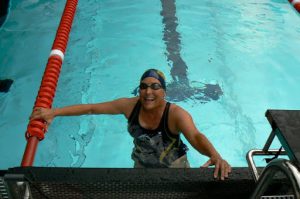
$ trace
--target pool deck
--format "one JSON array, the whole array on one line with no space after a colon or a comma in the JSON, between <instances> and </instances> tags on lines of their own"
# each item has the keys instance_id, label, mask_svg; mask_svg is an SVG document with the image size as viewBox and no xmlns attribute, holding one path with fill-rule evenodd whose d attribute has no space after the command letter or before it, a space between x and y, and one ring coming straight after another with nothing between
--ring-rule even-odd
<instances>
[{"instance_id":1,"label":"pool deck","mask_svg":"<svg viewBox=\"0 0 300 199\"><path fill-rule=\"evenodd\" d=\"M250 173L247 168L233 168L229 178L224 181L213 179L213 168L170 169L141 169L119 168L114 169L100 168L61 168L31 167L16 167L3 172L5 181L10 188L13 198L21 198L20 193L24 192L24 188L15 184L21 181L29 182L31 194L35 198L127 198L171 198L173 199L180 198L249 198L255 187L255 183Z\"/></svg>"}]
</instances>

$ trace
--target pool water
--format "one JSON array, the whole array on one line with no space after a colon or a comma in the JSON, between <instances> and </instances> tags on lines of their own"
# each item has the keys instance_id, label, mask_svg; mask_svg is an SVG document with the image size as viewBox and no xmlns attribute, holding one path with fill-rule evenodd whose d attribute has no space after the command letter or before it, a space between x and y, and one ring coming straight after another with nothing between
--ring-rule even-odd
<instances>
[{"instance_id":1,"label":"pool water","mask_svg":"<svg viewBox=\"0 0 300 199\"><path fill-rule=\"evenodd\" d=\"M285 0L237 1L227 0L223 1L149 0L141 1L103 0L88 0L79 2L53 106L58 107L74 104L102 102L122 97L133 97L141 75L147 68L159 68L167 77L168 100L181 106L190 112L198 129L208 137L224 158L234 166L246 166L245 155L248 150L255 148L262 148L271 130L264 114L267 109L300 109L300 99L299 85L300 78L299 59L300 43L300 16ZM11 0L8 17L0 30L0 79L12 78L14 82L8 93L0 93L0 170L20 165L26 143L24 135L43 73L65 2L57 0L50 1L40 0ZM133 167L133 162L130 157L133 145L132 140L127 131L127 121L123 116L100 115L96 116L66 117L56 118L50 127L45 139L39 144L34 166L85 167ZM201 155L189 145L188 157L192 167L200 167L208 158ZM273 147L279 147L278 141ZM263 160L259 160L258 164L263 164Z\"/></svg>"}]
</instances>

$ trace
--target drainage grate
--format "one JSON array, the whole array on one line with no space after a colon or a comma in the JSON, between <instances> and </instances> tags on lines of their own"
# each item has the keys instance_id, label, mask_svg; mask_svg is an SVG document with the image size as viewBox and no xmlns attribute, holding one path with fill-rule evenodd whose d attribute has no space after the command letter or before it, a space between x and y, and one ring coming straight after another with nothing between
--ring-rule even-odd
<instances>
[{"instance_id":1,"label":"drainage grate","mask_svg":"<svg viewBox=\"0 0 300 199\"><path fill-rule=\"evenodd\" d=\"M0 199L8 199L8 193L4 183L3 177L0 177Z\"/></svg>"},{"instance_id":2,"label":"drainage grate","mask_svg":"<svg viewBox=\"0 0 300 199\"><path fill-rule=\"evenodd\" d=\"M294 195L276 195L274 196L261 196L261 199L294 199Z\"/></svg>"}]
</instances>

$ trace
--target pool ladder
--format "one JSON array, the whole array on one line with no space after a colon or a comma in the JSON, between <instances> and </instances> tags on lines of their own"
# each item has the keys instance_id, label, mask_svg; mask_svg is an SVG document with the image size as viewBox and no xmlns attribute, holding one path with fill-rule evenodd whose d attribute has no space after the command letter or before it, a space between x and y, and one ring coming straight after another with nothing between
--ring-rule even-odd
<instances>
[{"instance_id":1,"label":"pool ladder","mask_svg":"<svg viewBox=\"0 0 300 199\"><path fill-rule=\"evenodd\" d=\"M247 154L247 160L249 167L251 173L257 185L255 190L250 199L300 199L300 173L297 167L291 163L291 161L284 159L273 159L264 169L260 177L257 170L253 158L254 155L276 155L274 156L282 155L286 155L286 151L276 150L266 150L250 150ZM293 194L279 195L275 195L265 196L263 195L267 189L274 180L274 176L280 172L283 173L288 179L292 186L293 190Z\"/></svg>"}]
</instances>

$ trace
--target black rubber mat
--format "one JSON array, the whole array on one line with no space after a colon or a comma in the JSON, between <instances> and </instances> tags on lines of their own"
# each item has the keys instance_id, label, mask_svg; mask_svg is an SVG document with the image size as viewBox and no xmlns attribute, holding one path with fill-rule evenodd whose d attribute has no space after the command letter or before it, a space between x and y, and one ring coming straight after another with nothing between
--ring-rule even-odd
<instances>
[{"instance_id":1,"label":"black rubber mat","mask_svg":"<svg viewBox=\"0 0 300 199\"><path fill-rule=\"evenodd\" d=\"M17 182L25 182L29 185L32 198L51 198L55 199L62 198L91 198L134 199L167 198L172 199L195 198L248 198L254 189L255 184L247 168L234 168L229 179L222 181L213 179L213 169L152 169L105 169L83 168L51 168L31 167L21 168L13 168L8 170L4 178L9 188L10 192L12 198L22 198L25 191L25 185L17 185Z\"/></svg>"}]
</instances>

